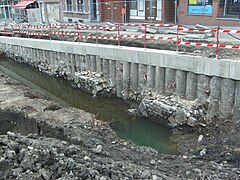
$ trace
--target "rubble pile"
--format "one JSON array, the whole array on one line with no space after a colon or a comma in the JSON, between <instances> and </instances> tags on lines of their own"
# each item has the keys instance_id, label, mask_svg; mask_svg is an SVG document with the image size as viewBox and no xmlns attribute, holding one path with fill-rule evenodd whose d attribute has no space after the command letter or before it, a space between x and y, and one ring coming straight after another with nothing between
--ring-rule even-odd
<instances>
[{"instance_id":1,"label":"rubble pile","mask_svg":"<svg viewBox=\"0 0 240 180\"><path fill-rule=\"evenodd\" d=\"M91 92L93 95L94 96L98 95L109 96L116 94L116 90L114 86L112 86L112 83L107 81L111 81L110 79L108 80L103 77L103 74L90 71L82 71L80 72L75 72L74 77L74 83L78 86L76 87L89 91L87 92Z\"/></svg>"},{"instance_id":2,"label":"rubble pile","mask_svg":"<svg viewBox=\"0 0 240 180\"><path fill-rule=\"evenodd\" d=\"M78 178L83 179L97 179L102 180L124 178L130 179L135 178L150 179L164 176L153 170L144 170L144 167L138 166L129 162L126 164L120 161L115 161L111 158L107 158L106 152L104 152L103 148L100 144L94 149L87 149L79 145L70 144L69 142L51 138L40 137L35 134L30 134L27 136L23 136L17 133L7 132L7 135L0 135L0 153L1 157L0 162L0 179L41 179L45 180L54 179L74 179Z\"/></svg>"},{"instance_id":3,"label":"rubble pile","mask_svg":"<svg viewBox=\"0 0 240 180\"><path fill-rule=\"evenodd\" d=\"M171 96L166 96L156 95L155 97L151 97L147 96L143 99L142 99L140 105L139 103L138 109L143 116L152 118L161 123L166 124L172 127L174 127L186 124L192 127L193 127L199 124L204 125L207 113L207 110L200 101L196 100L197 101L189 101L181 99L177 97Z\"/></svg>"}]
</instances>

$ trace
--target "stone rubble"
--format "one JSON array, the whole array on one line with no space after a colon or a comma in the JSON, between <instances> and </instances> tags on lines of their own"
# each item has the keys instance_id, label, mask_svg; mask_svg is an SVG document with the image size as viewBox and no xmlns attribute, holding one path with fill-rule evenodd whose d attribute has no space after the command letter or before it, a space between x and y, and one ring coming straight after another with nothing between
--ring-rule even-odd
<instances>
[{"instance_id":1,"label":"stone rubble","mask_svg":"<svg viewBox=\"0 0 240 180\"><path fill-rule=\"evenodd\" d=\"M28 97L24 92L32 90L16 82L12 79L1 73L0 76L0 172L0 179L18 179L22 180L29 179L37 179L41 180L56 179L104 179L108 180L113 179L164 179L168 180L183 179L238 179L240 174L239 157L237 148L239 144L234 142L225 147L219 146L226 140L221 137L226 137L224 133L222 136L217 135L217 144L211 143L210 147L207 143L208 137L203 131L204 139L199 143L195 134L191 134L188 141L181 141L182 145L194 147L193 151L186 151L182 154L176 155L171 155L159 154L153 149L146 147L139 147L128 141L120 139L116 135L106 123L93 119L91 114L85 112L74 108L66 107L61 107L53 109L46 108L54 103L37 95L34 99ZM216 133L215 129L207 133ZM188 143L191 139L195 144ZM238 138L238 134L233 132ZM205 150L199 154L205 147Z\"/></svg>"},{"instance_id":2,"label":"stone rubble","mask_svg":"<svg viewBox=\"0 0 240 180\"><path fill-rule=\"evenodd\" d=\"M198 100L194 101L189 101L173 96L163 96L155 93L151 93L151 94L145 92L145 96L143 95L144 98L141 101L138 107L137 108L141 115L145 117L150 117L163 124L166 124L172 127L180 126L186 124L192 127L196 126L200 123L205 123L205 118L207 114L207 109L204 108L203 104L199 101Z\"/></svg>"}]
</instances>

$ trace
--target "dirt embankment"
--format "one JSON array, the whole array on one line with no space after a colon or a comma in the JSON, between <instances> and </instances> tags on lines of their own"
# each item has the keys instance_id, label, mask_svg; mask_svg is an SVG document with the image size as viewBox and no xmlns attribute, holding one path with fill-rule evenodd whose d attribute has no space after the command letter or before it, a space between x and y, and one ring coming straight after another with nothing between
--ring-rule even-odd
<instances>
[{"instance_id":1,"label":"dirt embankment","mask_svg":"<svg viewBox=\"0 0 240 180\"><path fill-rule=\"evenodd\" d=\"M102 180L109 179L197 179L238 179L240 171L237 138L239 134L235 123L236 128L230 128L234 124L231 122L222 123L214 122L210 126L193 129L186 129L183 127L175 130L174 136L181 146L179 148L181 155L169 155L159 154L154 150L150 148L136 146L130 142L119 139L106 123L99 121L92 115L76 108L66 107L60 105L47 99L43 96L35 91L24 86L11 78L0 72L0 164L0 179L98 179ZM200 133L204 137L198 142Z\"/></svg>"}]
</instances>

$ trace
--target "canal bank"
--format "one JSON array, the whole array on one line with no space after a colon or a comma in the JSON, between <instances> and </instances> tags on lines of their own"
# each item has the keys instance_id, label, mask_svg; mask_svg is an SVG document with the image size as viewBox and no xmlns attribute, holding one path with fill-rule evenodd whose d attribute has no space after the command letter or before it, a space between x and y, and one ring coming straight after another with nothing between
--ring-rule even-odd
<instances>
[{"instance_id":1,"label":"canal bank","mask_svg":"<svg viewBox=\"0 0 240 180\"><path fill-rule=\"evenodd\" d=\"M95 95L116 96L125 99L139 102L137 110L142 116L153 118L161 123L167 124L173 127L186 124L193 127L198 126L206 126L213 118L228 119L237 119L240 110L239 87L240 74L238 72L239 62L230 60L219 60L179 54L175 52L159 50L128 47L117 47L109 45L100 45L72 42L55 41L8 37L0 37L1 51L9 57L21 62L29 64L50 75L63 77L75 83L77 87Z\"/></svg>"},{"instance_id":2,"label":"canal bank","mask_svg":"<svg viewBox=\"0 0 240 180\"><path fill-rule=\"evenodd\" d=\"M160 153L172 154L176 154L176 145L170 142L171 129L167 127L154 122L146 118L132 117L127 113L131 106L119 98L95 97L88 93L86 93L77 88L72 86L71 82L67 81L62 78L58 78L45 74L30 66L22 63L20 63L8 58L0 57L0 70L19 81L25 85L38 91L45 96L57 102L67 106L71 106L85 111L91 113L97 119L108 123L120 138L131 141L140 146L145 146L152 147ZM30 93L29 96L33 96Z\"/></svg>"},{"instance_id":3,"label":"canal bank","mask_svg":"<svg viewBox=\"0 0 240 180\"><path fill-rule=\"evenodd\" d=\"M0 175L1 179L35 179L39 178L48 179L72 179L76 178L83 179L172 179L238 179L240 170L237 147L239 142L230 134L234 133L235 137L239 137L238 131L232 132L237 129L233 127L230 132L226 131L218 134L218 128L213 129L208 131L212 140L211 144L203 129L204 136L202 140L198 142L198 134L190 132L189 137L178 141L186 146L192 146L192 151L186 151L179 156L159 154L154 150L150 148L137 146L130 142L119 139L107 124L96 119L93 115L72 107L65 107L57 103L46 99L35 91L22 85L17 81L0 72L0 120L1 126L0 145ZM231 141L225 141L226 133ZM230 127L230 121L226 126ZM180 137L186 137L183 133ZM194 142L194 145L190 141Z\"/></svg>"}]
</instances>

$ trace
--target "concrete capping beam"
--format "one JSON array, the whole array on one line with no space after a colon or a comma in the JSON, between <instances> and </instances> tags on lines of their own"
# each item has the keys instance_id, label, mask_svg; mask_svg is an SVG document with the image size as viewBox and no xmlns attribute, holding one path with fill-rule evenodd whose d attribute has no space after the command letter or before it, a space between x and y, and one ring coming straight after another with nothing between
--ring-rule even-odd
<instances>
[{"instance_id":1,"label":"concrete capping beam","mask_svg":"<svg viewBox=\"0 0 240 180\"><path fill-rule=\"evenodd\" d=\"M92 55L96 55L104 59L111 59L119 61L127 62L131 62L141 64L150 65L167 68L179 70L201 74L209 76L216 76L224 78L228 78L236 80L240 80L240 61L228 60L221 59L221 60L206 58L195 56L186 55L178 54L173 51L160 50L152 49L148 49L132 47L127 47L123 46L121 47L110 45L95 44L87 43L71 42L51 40L34 39L11 37L0 37L0 43L5 44L12 45L16 45L26 47L67 53L85 55L87 54Z\"/></svg>"}]
</instances>

